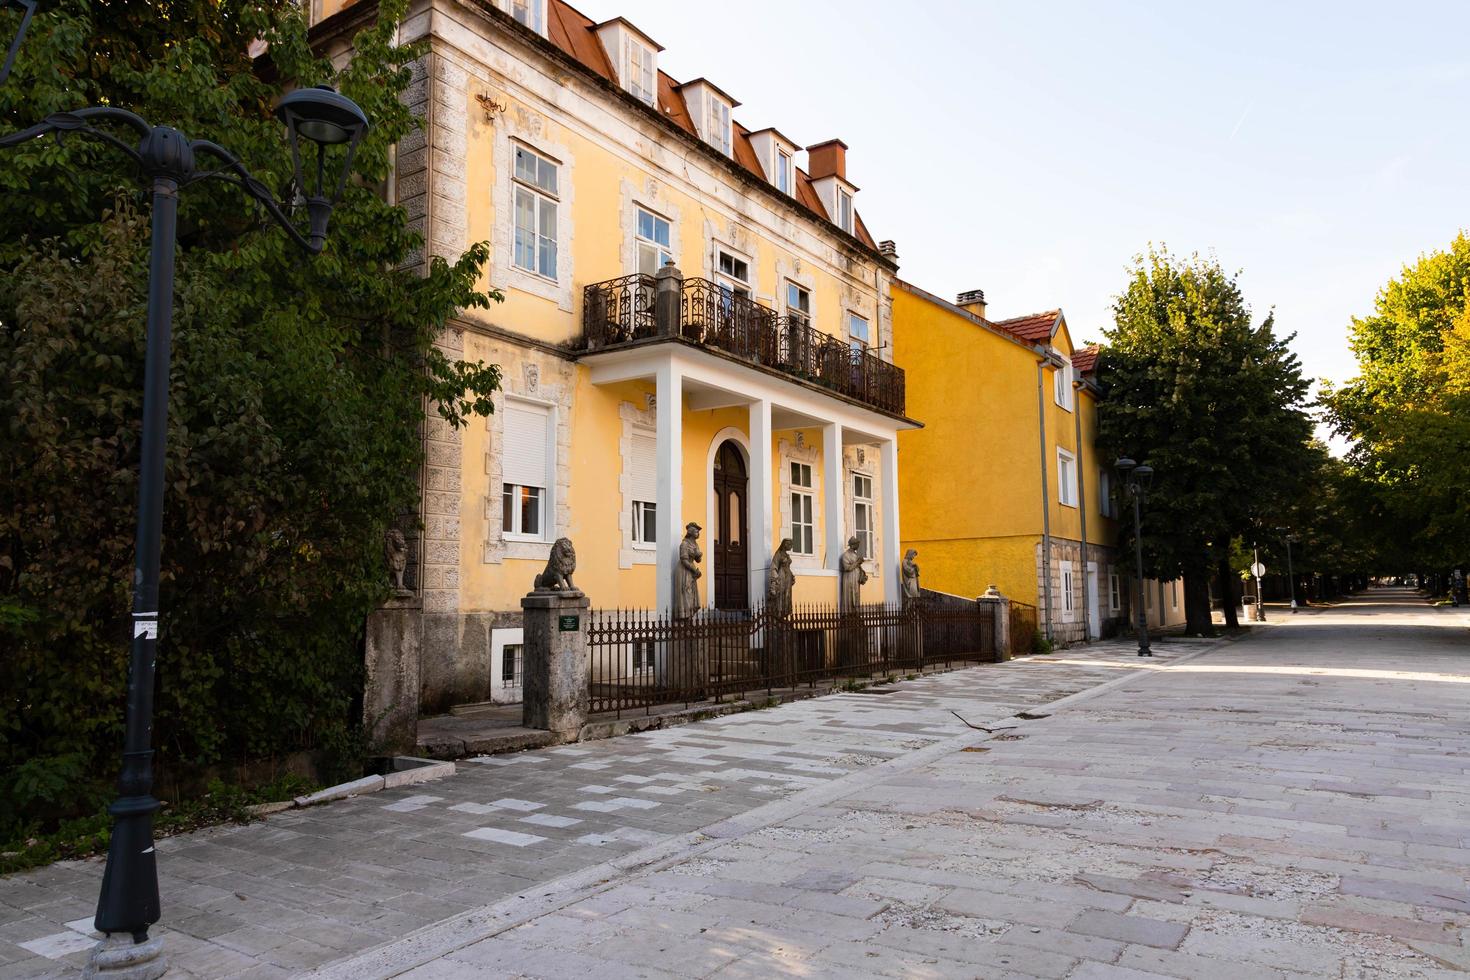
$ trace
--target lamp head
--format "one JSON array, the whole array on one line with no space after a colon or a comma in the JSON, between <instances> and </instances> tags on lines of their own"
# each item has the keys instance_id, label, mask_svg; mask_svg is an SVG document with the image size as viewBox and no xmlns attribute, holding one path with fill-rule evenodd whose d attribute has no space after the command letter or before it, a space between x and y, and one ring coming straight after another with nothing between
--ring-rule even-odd
<instances>
[{"instance_id":1,"label":"lamp head","mask_svg":"<svg viewBox=\"0 0 1470 980\"><path fill-rule=\"evenodd\" d=\"M1122 457L1115 461L1114 466L1119 475L1126 480L1130 473L1136 468L1137 464L1133 459L1126 457Z\"/></svg>"},{"instance_id":2,"label":"lamp head","mask_svg":"<svg viewBox=\"0 0 1470 980\"><path fill-rule=\"evenodd\" d=\"M325 243L326 231L332 209L340 199L358 142L370 127L366 116L356 104L329 86L323 85L291 91L279 101L274 114L285 124L292 155L294 185L307 207L310 227L308 238L312 251L319 252ZM326 147L345 144L346 148L334 186L326 171ZM301 157L302 140L317 146L314 180L303 173Z\"/></svg>"},{"instance_id":3,"label":"lamp head","mask_svg":"<svg viewBox=\"0 0 1470 980\"><path fill-rule=\"evenodd\" d=\"M1142 490L1147 491L1151 483L1154 472L1153 468L1144 463L1136 466L1133 472L1134 477L1138 485Z\"/></svg>"}]
</instances>

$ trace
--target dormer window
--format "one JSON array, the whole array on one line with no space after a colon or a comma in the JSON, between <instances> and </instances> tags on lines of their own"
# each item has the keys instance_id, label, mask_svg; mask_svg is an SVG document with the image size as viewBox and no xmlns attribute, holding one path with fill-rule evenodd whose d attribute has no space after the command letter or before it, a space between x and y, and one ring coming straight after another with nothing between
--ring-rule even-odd
<instances>
[{"instance_id":1,"label":"dormer window","mask_svg":"<svg viewBox=\"0 0 1470 980\"><path fill-rule=\"evenodd\" d=\"M794 169L794 162L790 154L781 149L776 150L776 185L778 190L785 194L791 195L794 187L793 173Z\"/></svg>"},{"instance_id":2,"label":"dormer window","mask_svg":"<svg viewBox=\"0 0 1470 980\"><path fill-rule=\"evenodd\" d=\"M732 154L731 109L729 104L712 96L706 103L706 140L728 157Z\"/></svg>"},{"instance_id":3,"label":"dormer window","mask_svg":"<svg viewBox=\"0 0 1470 980\"><path fill-rule=\"evenodd\" d=\"M654 51L630 37L627 43L627 87L629 92L646 104L653 105L656 97L656 76L654 64Z\"/></svg>"},{"instance_id":4,"label":"dormer window","mask_svg":"<svg viewBox=\"0 0 1470 980\"><path fill-rule=\"evenodd\" d=\"M837 190L837 223L842 230L850 234L854 232L853 215L853 202L852 195L840 186Z\"/></svg>"},{"instance_id":5,"label":"dormer window","mask_svg":"<svg viewBox=\"0 0 1470 980\"><path fill-rule=\"evenodd\" d=\"M546 0L506 0L506 10L516 21L543 36L546 36Z\"/></svg>"}]
</instances>

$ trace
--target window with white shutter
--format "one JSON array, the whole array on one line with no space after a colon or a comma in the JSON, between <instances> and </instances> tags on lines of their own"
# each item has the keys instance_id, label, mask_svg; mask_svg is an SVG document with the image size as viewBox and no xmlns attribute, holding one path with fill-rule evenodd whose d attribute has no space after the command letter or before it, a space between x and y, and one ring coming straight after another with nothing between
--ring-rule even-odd
<instances>
[{"instance_id":1,"label":"window with white shutter","mask_svg":"<svg viewBox=\"0 0 1470 980\"><path fill-rule=\"evenodd\" d=\"M530 539L544 539L547 532L551 457L551 412L546 406L507 399L503 409L502 477L503 531L506 535Z\"/></svg>"},{"instance_id":2,"label":"window with white shutter","mask_svg":"<svg viewBox=\"0 0 1470 980\"><path fill-rule=\"evenodd\" d=\"M630 494L632 498L632 542L635 547L648 547L656 544L657 450L656 435L647 429L634 429L631 442L630 477Z\"/></svg>"}]
</instances>

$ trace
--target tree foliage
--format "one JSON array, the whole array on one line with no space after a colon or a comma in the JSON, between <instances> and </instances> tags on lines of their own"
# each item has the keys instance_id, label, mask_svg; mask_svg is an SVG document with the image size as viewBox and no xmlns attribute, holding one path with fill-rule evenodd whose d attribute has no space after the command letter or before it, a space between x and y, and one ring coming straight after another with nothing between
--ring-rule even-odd
<instances>
[{"instance_id":1,"label":"tree foliage","mask_svg":"<svg viewBox=\"0 0 1470 980\"><path fill-rule=\"evenodd\" d=\"M156 741L166 771L259 758L345 741L360 681L363 618L387 591L381 544L389 522L413 509L426 404L452 423L489 411L498 369L448 361L432 341L455 311L499 298L476 289L487 246L477 244L457 262L408 266L423 244L399 209L383 201L391 148L417 125L400 98L419 52L391 44L403 2L383 2L380 23L358 35L355 60L339 71L310 52L297 0L101 3L67 0L40 8L9 83L0 87L0 125L10 132L56 111L105 102L230 148L269 186L284 192L291 170L281 128L269 112L285 87L330 82L363 107L373 125L355 159L346 197L333 214L326 252L310 260L236 188L208 180L181 193L167 466ZM0 836L103 794L120 746L138 465L149 243L147 204L123 155L99 142L40 140L0 155L0 426L4 438L0 507ZM246 54L254 38L269 43L269 61Z\"/></svg>"},{"instance_id":2,"label":"tree foliage","mask_svg":"<svg viewBox=\"0 0 1470 980\"><path fill-rule=\"evenodd\" d=\"M1276 336L1273 314L1254 324L1236 277L1226 273L1215 259L1180 259L1160 247L1137 259L1114 309L1115 320L1100 358L1099 373L1105 396L1098 434L1105 453L1148 463L1156 470L1145 513L1143 541L1146 568L1151 577L1186 577L1186 609L1190 632L1210 632L1208 577L1236 535L1297 491L1311 468L1304 449L1312 430L1307 408L1308 384L1286 338ZM1132 549L1132 522L1123 522L1125 547Z\"/></svg>"},{"instance_id":3,"label":"tree foliage","mask_svg":"<svg viewBox=\"0 0 1470 980\"><path fill-rule=\"evenodd\" d=\"M1352 320L1351 337L1360 375L1325 396L1336 430L1354 441L1349 458L1374 491L1374 502L1381 514L1375 563L1377 571L1446 568L1466 561L1470 518L1470 496L1465 493L1470 470L1465 461L1470 445L1470 240L1461 232L1445 250L1423 255L1379 291L1372 314Z\"/></svg>"}]
</instances>

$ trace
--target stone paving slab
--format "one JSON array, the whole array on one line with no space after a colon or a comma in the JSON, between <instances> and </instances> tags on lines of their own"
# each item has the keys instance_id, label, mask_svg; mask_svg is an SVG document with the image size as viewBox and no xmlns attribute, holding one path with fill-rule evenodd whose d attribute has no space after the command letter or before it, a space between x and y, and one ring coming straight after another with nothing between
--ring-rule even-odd
<instances>
[{"instance_id":1,"label":"stone paving slab","mask_svg":"<svg viewBox=\"0 0 1470 980\"><path fill-rule=\"evenodd\" d=\"M737 836L748 814L806 791L840 788L883 766L973 733L959 717L983 724L1200 653L1198 644L1161 644L1155 662L1140 661L1127 643L1103 643L1058 654L966 669L901 683L892 694L839 693L763 710L597 742L466 760L450 779L273 815L255 824L215 828L158 841L164 943L177 977L288 977L558 880L675 843L697 829L725 824ZM94 858L0 878L0 977L77 976L86 958L102 863ZM833 890L792 887L803 913L848 918L865 901ZM603 959L625 970L636 947L617 946ZM908 793L940 800L941 787L910 787ZM770 881L757 873L749 884L758 889ZM533 949L524 962L541 962Z\"/></svg>"},{"instance_id":2,"label":"stone paving slab","mask_svg":"<svg viewBox=\"0 0 1470 980\"><path fill-rule=\"evenodd\" d=\"M430 977L986 977L1150 978L1455 977L1470 971L1470 734L1464 720L1470 685L1470 621L1426 609L1408 594L1379 593L1290 621L1253 639L1140 677L993 738L977 733L950 739L873 769L878 778L830 783L791 798L811 801L778 820L747 820L745 831L587 883L517 920L462 920L463 942L435 954L410 940L341 961L322 975ZM444 923L417 936L444 938Z\"/></svg>"}]
</instances>

